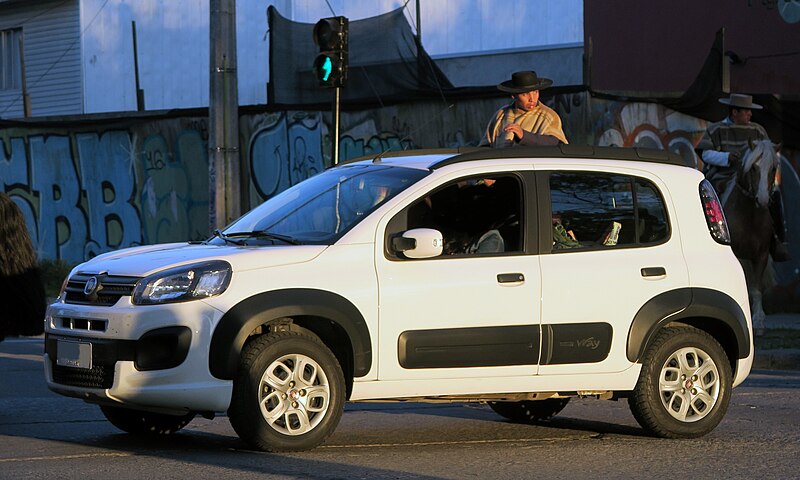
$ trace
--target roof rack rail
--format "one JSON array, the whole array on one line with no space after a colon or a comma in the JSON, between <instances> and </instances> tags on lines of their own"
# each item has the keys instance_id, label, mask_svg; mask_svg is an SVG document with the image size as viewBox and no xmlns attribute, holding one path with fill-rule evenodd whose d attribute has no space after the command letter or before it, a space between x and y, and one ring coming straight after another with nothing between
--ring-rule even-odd
<instances>
[{"instance_id":1,"label":"roof rack rail","mask_svg":"<svg viewBox=\"0 0 800 480\"><path fill-rule=\"evenodd\" d=\"M509 158L546 158L550 157L589 158L640 161L670 164L695 168L687 163L685 159L679 155L662 150L643 148L617 147L602 147L578 145L560 145L558 146L530 146L502 148L476 148L464 153L447 158L431 166L434 170L449 165L469 161Z\"/></svg>"},{"instance_id":2,"label":"roof rack rail","mask_svg":"<svg viewBox=\"0 0 800 480\"><path fill-rule=\"evenodd\" d=\"M357 162L367 160L371 160L376 163L379 163L381 159L386 158L399 157L413 155L456 155L478 151L487 151L486 147L477 147L461 146L463 147L449 148L415 149L407 150L388 150L370 155L365 155L353 158L340 162L339 165Z\"/></svg>"}]
</instances>

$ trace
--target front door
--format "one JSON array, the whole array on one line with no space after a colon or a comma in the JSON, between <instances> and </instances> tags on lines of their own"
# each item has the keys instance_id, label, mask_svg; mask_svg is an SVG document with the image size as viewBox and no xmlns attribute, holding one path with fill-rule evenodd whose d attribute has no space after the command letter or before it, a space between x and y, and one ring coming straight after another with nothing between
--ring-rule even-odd
<instances>
[{"instance_id":1,"label":"front door","mask_svg":"<svg viewBox=\"0 0 800 480\"><path fill-rule=\"evenodd\" d=\"M448 379L475 377L496 378L535 374L540 349L539 302L541 287L538 256L524 254L525 213L522 177L515 173L496 173L457 179L427 193L388 218L379 228L379 235L391 236L412 228L432 228L442 232L445 246L443 255L426 259L407 259L387 251L385 237L377 242L376 265L379 280L380 323L379 330L379 380ZM430 383L416 394L437 394Z\"/></svg>"}]
</instances>

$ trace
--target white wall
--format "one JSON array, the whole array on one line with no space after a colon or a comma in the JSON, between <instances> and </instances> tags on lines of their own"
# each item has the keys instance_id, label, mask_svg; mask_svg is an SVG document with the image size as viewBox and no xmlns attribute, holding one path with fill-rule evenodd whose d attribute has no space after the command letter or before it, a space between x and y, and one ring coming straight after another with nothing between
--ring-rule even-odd
<instances>
[{"instance_id":1,"label":"white wall","mask_svg":"<svg viewBox=\"0 0 800 480\"><path fill-rule=\"evenodd\" d=\"M103 6L105 0L82 0L81 5L82 28L86 30L83 36L85 113L93 113L136 110L136 99L131 22L136 21L140 86L145 91L145 105L148 110L201 107L208 106L209 82L209 13L208 0L111 0ZM254 0L237 0L237 46L240 104L266 103L266 94L268 43L266 36L266 2ZM289 0L274 1L278 8L284 7Z\"/></svg>"},{"instance_id":2,"label":"white wall","mask_svg":"<svg viewBox=\"0 0 800 480\"><path fill-rule=\"evenodd\" d=\"M140 86L145 92L146 110L203 107L208 105L209 49L208 27L209 21L208 0L107 0L81 0L81 18L84 77L84 112L91 113L136 110L136 99L131 30L131 21L136 21L139 65ZM423 43L430 54L436 56L583 42L583 0L421 0ZM324 16L343 15L353 20L378 15L402 6L406 0L241 0L237 0L237 45L240 105L266 104L266 83L268 79L268 50L266 8L273 3L283 16L300 22L313 23ZM412 26L416 24L416 0L410 0L405 13Z\"/></svg>"},{"instance_id":3,"label":"white wall","mask_svg":"<svg viewBox=\"0 0 800 480\"><path fill-rule=\"evenodd\" d=\"M434 56L563 44L583 43L583 0L419 0L421 16L423 42L428 53ZM294 0L291 14L281 13L299 22L314 23L320 18L333 15L327 3L331 5L336 15L343 15L352 20L378 15L403 6L404 0L308 0ZM410 0L407 5L406 15L412 27L416 28L416 0Z\"/></svg>"}]
</instances>

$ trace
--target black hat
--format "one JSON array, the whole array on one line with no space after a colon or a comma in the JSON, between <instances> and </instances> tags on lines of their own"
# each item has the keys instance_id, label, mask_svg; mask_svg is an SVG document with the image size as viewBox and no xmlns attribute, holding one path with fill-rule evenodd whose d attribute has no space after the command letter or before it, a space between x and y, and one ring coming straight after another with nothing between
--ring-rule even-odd
<instances>
[{"instance_id":1,"label":"black hat","mask_svg":"<svg viewBox=\"0 0 800 480\"><path fill-rule=\"evenodd\" d=\"M498 89L505 92L517 94L543 89L548 87L553 83L550 79L538 77L535 71L520 71L512 74L511 80L503 82L497 86Z\"/></svg>"}]
</instances>

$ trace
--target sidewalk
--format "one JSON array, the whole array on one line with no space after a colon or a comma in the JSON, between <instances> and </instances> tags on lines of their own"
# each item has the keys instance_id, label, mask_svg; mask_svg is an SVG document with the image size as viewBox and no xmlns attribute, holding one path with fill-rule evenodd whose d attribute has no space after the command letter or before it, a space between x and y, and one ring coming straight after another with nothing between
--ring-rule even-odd
<instances>
[{"instance_id":1,"label":"sidewalk","mask_svg":"<svg viewBox=\"0 0 800 480\"><path fill-rule=\"evenodd\" d=\"M800 370L800 348L786 348L764 349L756 345L753 369L792 370ZM773 314L767 316L766 325L767 330L785 329L800 330L800 314Z\"/></svg>"}]
</instances>

